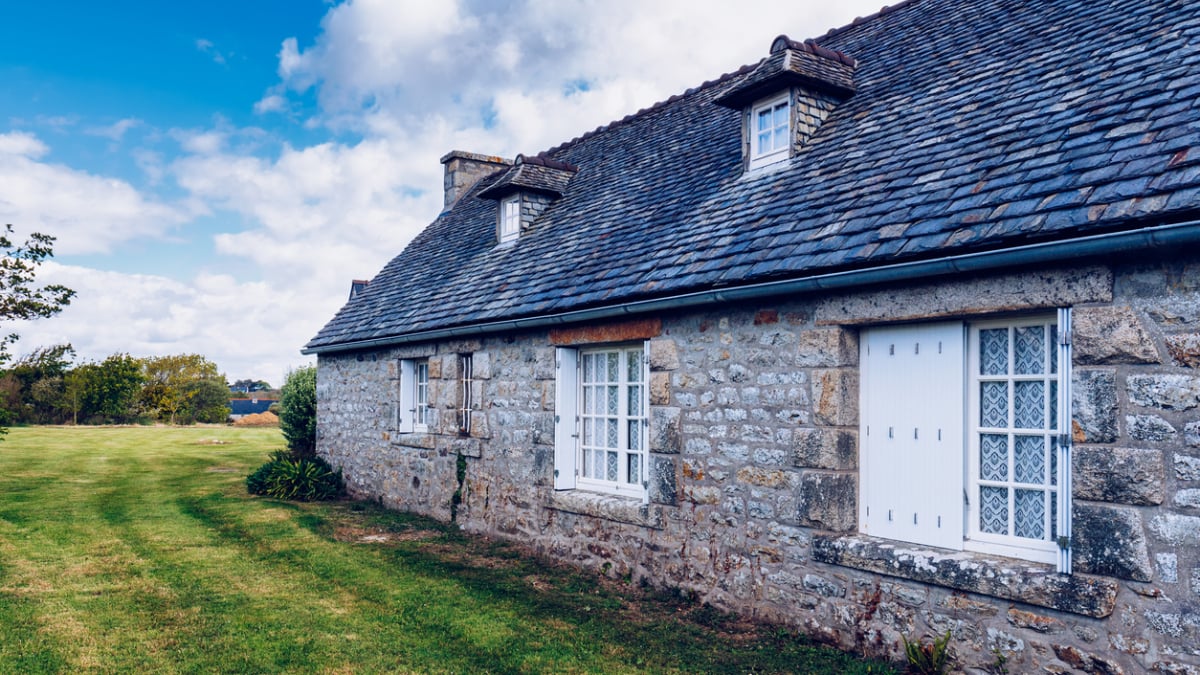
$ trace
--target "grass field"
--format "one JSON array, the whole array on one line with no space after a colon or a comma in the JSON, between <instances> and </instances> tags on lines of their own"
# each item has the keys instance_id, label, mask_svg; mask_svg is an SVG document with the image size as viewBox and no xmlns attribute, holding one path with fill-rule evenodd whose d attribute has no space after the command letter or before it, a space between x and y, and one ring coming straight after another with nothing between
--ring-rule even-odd
<instances>
[{"instance_id":1,"label":"grass field","mask_svg":"<svg viewBox=\"0 0 1200 675\"><path fill-rule=\"evenodd\" d=\"M277 429L194 428L17 428L0 445L0 673L199 673L372 673L376 672L535 673L706 672L889 673L891 668L817 648L784 630L756 626L708 608L523 557L512 546L465 537L437 523L359 503L295 504L247 496L243 477L283 443Z\"/></svg>"}]
</instances>

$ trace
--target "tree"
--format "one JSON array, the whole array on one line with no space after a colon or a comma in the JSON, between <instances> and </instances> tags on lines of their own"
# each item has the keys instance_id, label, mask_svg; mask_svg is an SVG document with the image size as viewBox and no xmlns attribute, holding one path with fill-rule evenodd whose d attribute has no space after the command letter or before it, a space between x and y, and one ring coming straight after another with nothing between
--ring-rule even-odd
<instances>
[{"instance_id":1,"label":"tree","mask_svg":"<svg viewBox=\"0 0 1200 675\"><path fill-rule=\"evenodd\" d=\"M228 388L215 363L198 354L183 354L148 358L143 361L143 372L146 383L141 396L141 400L146 410L156 415L160 420L172 424L194 418L194 398L201 390L191 384L203 380L212 380L219 383L223 390L222 397L228 402Z\"/></svg>"},{"instance_id":2,"label":"tree","mask_svg":"<svg viewBox=\"0 0 1200 675\"><path fill-rule=\"evenodd\" d=\"M229 391L223 380L208 378L190 381L184 385L184 396L188 403L181 419L182 423L224 423L232 412L229 403Z\"/></svg>"},{"instance_id":3,"label":"tree","mask_svg":"<svg viewBox=\"0 0 1200 675\"><path fill-rule=\"evenodd\" d=\"M305 366L289 372L281 389L280 408L280 427L294 456L299 457L315 457L316 441L316 378L317 374L315 366Z\"/></svg>"},{"instance_id":4,"label":"tree","mask_svg":"<svg viewBox=\"0 0 1200 675\"><path fill-rule=\"evenodd\" d=\"M125 354L114 354L99 364L90 363L77 366L71 377L77 377L82 381L71 385L79 387L80 395L79 413L87 421L107 423L125 423L135 420L138 416L137 400L144 380L141 360Z\"/></svg>"},{"instance_id":5,"label":"tree","mask_svg":"<svg viewBox=\"0 0 1200 675\"><path fill-rule=\"evenodd\" d=\"M69 371L75 352L70 343L39 348L18 360L5 375L5 379L12 378L18 386L14 397L10 397L5 405L14 412L17 421L36 424L56 423L64 421L66 415L64 395L64 378Z\"/></svg>"},{"instance_id":6,"label":"tree","mask_svg":"<svg viewBox=\"0 0 1200 675\"><path fill-rule=\"evenodd\" d=\"M36 274L41 264L53 255L54 237L35 232L20 246L15 245L11 238L13 231L12 225L6 225L0 239L0 320L25 320L50 317L62 310L75 295L74 291L62 285L54 284L43 286L36 286ZM17 334L10 334L0 339L0 366L9 360L7 348L18 338ZM6 430L0 429L0 435Z\"/></svg>"}]
</instances>

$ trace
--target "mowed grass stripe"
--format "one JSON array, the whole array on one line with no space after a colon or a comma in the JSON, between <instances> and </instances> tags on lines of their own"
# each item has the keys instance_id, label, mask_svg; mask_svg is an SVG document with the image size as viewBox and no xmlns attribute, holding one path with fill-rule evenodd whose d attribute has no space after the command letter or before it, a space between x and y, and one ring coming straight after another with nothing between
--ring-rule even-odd
<instances>
[{"instance_id":1,"label":"mowed grass stripe","mask_svg":"<svg viewBox=\"0 0 1200 675\"><path fill-rule=\"evenodd\" d=\"M292 504L247 496L243 478L283 442L276 429L200 428L21 428L0 445L0 672L331 673L417 672L422 673L819 672L823 673L891 672L810 646L786 631L756 628L727 615L522 556L513 546L466 537L441 524L362 503Z\"/></svg>"}]
</instances>

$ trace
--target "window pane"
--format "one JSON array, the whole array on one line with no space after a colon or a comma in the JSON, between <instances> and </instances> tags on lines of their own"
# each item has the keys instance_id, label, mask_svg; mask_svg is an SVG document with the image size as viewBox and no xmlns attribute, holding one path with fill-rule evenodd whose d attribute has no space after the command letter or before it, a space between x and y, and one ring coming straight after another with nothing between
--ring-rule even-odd
<instances>
[{"instance_id":1,"label":"window pane","mask_svg":"<svg viewBox=\"0 0 1200 675\"><path fill-rule=\"evenodd\" d=\"M770 130L772 125L772 113L769 109L759 111L757 115L757 130L761 131Z\"/></svg>"},{"instance_id":2,"label":"window pane","mask_svg":"<svg viewBox=\"0 0 1200 675\"><path fill-rule=\"evenodd\" d=\"M1040 374L1044 372L1045 350L1045 337L1044 326L1035 326L1017 327L1014 331L1014 348L1015 374Z\"/></svg>"},{"instance_id":3,"label":"window pane","mask_svg":"<svg viewBox=\"0 0 1200 675\"><path fill-rule=\"evenodd\" d=\"M1058 439L1052 436L1050 440L1050 462L1049 483L1052 487L1057 485L1058 453Z\"/></svg>"},{"instance_id":4,"label":"window pane","mask_svg":"<svg viewBox=\"0 0 1200 675\"><path fill-rule=\"evenodd\" d=\"M1042 484L1046 483L1045 466L1045 442L1043 436L1016 436L1014 452L1014 480L1019 483L1036 484Z\"/></svg>"},{"instance_id":5,"label":"window pane","mask_svg":"<svg viewBox=\"0 0 1200 675\"><path fill-rule=\"evenodd\" d=\"M1040 381L1032 382L1014 382L1014 427L1024 429L1045 429L1045 395L1045 383Z\"/></svg>"},{"instance_id":6,"label":"window pane","mask_svg":"<svg viewBox=\"0 0 1200 675\"><path fill-rule=\"evenodd\" d=\"M982 427L1004 428L1008 426L1008 388L1006 382L982 382L981 387L981 410L980 423Z\"/></svg>"},{"instance_id":7,"label":"window pane","mask_svg":"<svg viewBox=\"0 0 1200 675\"><path fill-rule=\"evenodd\" d=\"M787 144L787 127L776 128L774 133L772 150L776 150L785 148Z\"/></svg>"},{"instance_id":8,"label":"window pane","mask_svg":"<svg viewBox=\"0 0 1200 675\"><path fill-rule=\"evenodd\" d=\"M1048 428L1055 431L1058 427L1057 425L1058 409L1058 384L1057 380L1051 380L1050 383L1049 408L1050 407Z\"/></svg>"},{"instance_id":9,"label":"window pane","mask_svg":"<svg viewBox=\"0 0 1200 675\"><path fill-rule=\"evenodd\" d=\"M1008 479L1008 436L995 434L985 434L981 436L980 451L980 479L994 481L1003 481Z\"/></svg>"},{"instance_id":10,"label":"window pane","mask_svg":"<svg viewBox=\"0 0 1200 675\"><path fill-rule=\"evenodd\" d=\"M628 457L628 482L632 484L637 484L641 482L640 461L640 455L636 454L630 454Z\"/></svg>"},{"instance_id":11,"label":"window pane","mask_svg":"<svg viewBox=\"0 0 1200 675\"><path fill-rule=\"evenodd\" d=\"M614 352L607 354L607 382L619 382L619 353Z\"/></svg>"},{"instance_id":12,"label":"window pane","mask_svg":"<svg viewBox=\"0 0 1200 675\"><path fill-rule=\"evenodd\" d=\"M606 479L610 481L617 481L618 453L614 452L607 452L607 472Z\"/></svg>"},{"instance_id":13,"label":"window pane","mask_svg":"<svg viewBox=\"0 0 1200 675\"><path fill-rule=\"evenodd\" d=\"M1058 538L1057 527L1058 510L1057 499L1057 493L1051 490L1048 494L1051 510L1050 524L1051 532L1050 539L1054 540Z\"/></svg>"},{"instance_id":14,"label":"window pane","mask_svg":"<svg viewBox=\"0 0 1200 675\"><path fill-rule=\"evenodd\" d=\"M615 419L607 419L606 424L607 434L605 447L612 448L618 448L618 421Z\"/></svg>"},{"instance_id":15,"label":"window pane","mask_svg":"<svg viewBox=\"0 0 1200 675\"><path fill-rule=\"evenodd\" d=\"M771 148L771 134L768 130L767 132L758 133L757 140L756 150L755 154L764 154L770 152Z\"/></svg>"},{"instance_id":16,"label":"window pane","mask_svg":"<svg viewBox=\"0 0 1200 675\"><path fill-rule=\"evenodd\" d=\"M980 530L987 533L1008 534L1008 490L1004 488L981 486L980 491L981 500L980 517Z\"/></svg>"},{"instance_id":17,"label":"window pane","mask_svg":"<svg viewBox=\"0 0 1200 675\"><path fill-rule=\"evenodd\" d=\"M1057 365L1058 359L1058 336L1057 325L1049 325L1050 339L1049 343L1050 361L1050 372L1057 375L1058 369Z\"/></svg>"},{"instance_id":18,"label":"window pane","mask_svg":"<svg viewBox=\"0 0 1200 675\"><path fill-rule=\"evenodd\" d=\"M1045 535L1045 492L1038 490L1025 490L1017 489L1014 494L1014 532L1015 536L1037 539L1043 539Z\"/></svg>"},{"instance_id":19,"label":"window pane","mask_svg":"<svg viewBox=\"0 0 1200 675\"><path fill-rule=\"evenodd\" d=\"M641 382L642 376L641 351L632 351L626 352L627 372L627 381L632 383Z\"/></svg>"},{"instance_id":20,"label":"window pane","mask_svg":"<svg viewBox=\"0 0 1200 675\"><path fill-rule=\"evenodd\" d=\"M981 367L980 374L985 375L1003 375L1008 373L1008 330L1004 328L996 329L981 330L979 335L980 343L980 363Z\"/></svg>"},{"instance_id":21,"label":"window pane","mask_svg":"<svg viewBox=\"0 0 1200 675\"><path fill-rule=\"evenodd\" d=\"M774 107L773 114L773 123L776 128L788 126L789 108L788 103L781 103Z\"/></svg>"},{"instance_id":22,"label":"window pane","mask_svg":"<svg viewBox=\"0 0 1200 675\"><path fill-rule=\"evenodd\" d=\"M607 387L607 403L606 412L610 415L618 415L618 386L613 385Z\"/></svg>"},{"instance_id":23,"label":"window pane","mask_svg":"<svg viewBox=\"0 0 1200 675\"><path fill-rule=\"evenodd\" d=\"M632 417L642 417L642 395L640 386L630 386L628 390L628 414Z\"/></svg>"}]
</instances>

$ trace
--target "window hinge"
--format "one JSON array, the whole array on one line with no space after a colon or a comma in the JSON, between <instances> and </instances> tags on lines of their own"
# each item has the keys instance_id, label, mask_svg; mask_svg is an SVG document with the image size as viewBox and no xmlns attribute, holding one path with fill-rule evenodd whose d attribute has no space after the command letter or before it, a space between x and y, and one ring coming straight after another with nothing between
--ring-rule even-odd
<instances>
[{"instance_id":1,"label":"window hinge","mask_svg":"<svg viewBox=\"0 0 1200 675\"><path fill-rule=\"evenodd\" d=\"M1060 549L1067 550L1071 548L1071 541L1070 537L1061 536L1057 538L1057 544Z\"/></svg>"},{"instance_id":2,"label":"window hinge","mask_svg":"<svg viewBox=\"0 0 1200 675\"><path fill-rule=\"evenodd\" d=\"M1059 333L1059 344L1062 346L1071 346L1071 336L1069 331Z\"/></svg>"},{"instance_id":3,"label":"window hinge","mask_svg":"<svg viewBox=\"0 0 1200 675\"><path fill-rule=\"evenodd\" d=\"M554 472L554 477L557 478L559 477L560 473L559 469L555 469Z\"/></svg>"},{"instance_id":4,"label":"window hinge","mask_svg":"<svg viewBox=\"0 0 1200 675\"><path fill-rule=\"evenodd\" d=\"M1072 440L1071 434L1065 432L1058 435L1058 442L1060 447L1067 448L1071 446Z\"/></svg>"},{"instance_id":5,"label":"window hinge","mask_svg":"<svg viewBox=\"0 0 1200 675\"><path fill-rule=\"evenodd\" d=\"M965 506L969 507L970 505L969 498L967 490L963 489L963 501Z\"/></svg>"}]
</instances>

